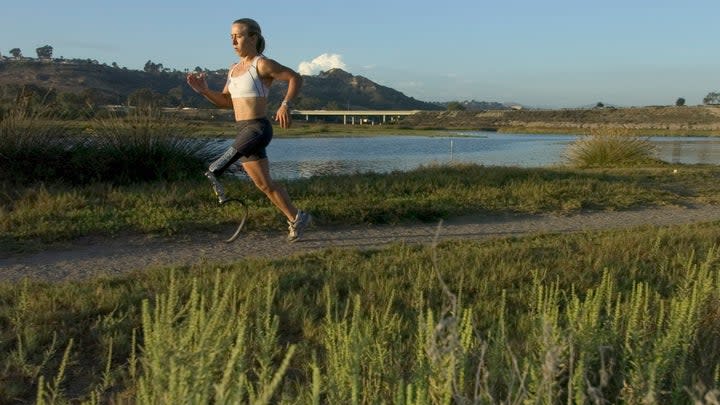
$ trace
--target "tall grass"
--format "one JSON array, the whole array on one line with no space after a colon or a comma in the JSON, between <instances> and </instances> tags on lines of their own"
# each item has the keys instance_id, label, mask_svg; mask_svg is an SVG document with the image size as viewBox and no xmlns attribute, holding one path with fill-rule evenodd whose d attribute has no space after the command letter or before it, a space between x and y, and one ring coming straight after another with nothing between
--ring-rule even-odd
<instances>
[{"instance_id":1,"label":"tall grass","mask_svg":"<svg viewBox=\"0 0 720 405\"><path fill-rule=\"evenodd\" d=\"M72 152L67 142L68 136L72 134L68 126L62 123L48 124L50 111L47 107L36 106L26 103L18 103L15 107L0 114L0 182L9 182L15 184L21 184L38 180L55 179L63 176L63 172L67 169L66 162L72 158Z\"/></svg>"},{"instance_id":2,"label":"tall grass","mask_svg":"<svg viewBox=\"0 0 720 405\"><path fill-rule=\"evenodd\" d=\"M450 242L431 248L403 246L369 252L335 250L276 261L246 261L226 267L212 266L147 272L133 277L62 285L0 285L0 360L0 397L60 403L69 398L77 402L194 403L492 404L497 403L687 403L694 399L717 400L720 386L720 314L720 247L715 243L720 235L716 224L697 227L649 228L621 232L541 236L489 242Z\"/></svg>"},{"instance_id":3,"label":"tall grass","mask_svg":"<svg viewBox=\"0 0 720 405\"><path fill-rule=\"evenodd\" d=\"M82 132L73 129L65 123L49 120L49 109L42 106L29 107L18 104L15 108L3 114L0 119L0 182L14 186L30 183L45 182L61 182L75 185L102 182L121 184L161 180L176 180L190 178L201 172L208 155L202 144L186 137L190 130L189 126L169 118L156 110L148 109L136 110L126 117L97 118Z\"/></svg>"},{"instance_id":4,"label":"tall grass","mask_svg":"<svg viewBox=\"0 0 720 405\"><path fill-rule=\"evenodd\" d=\"M659 160L654 158L654 147L648 140L631 135L628 130L614 128L594 129L590 135L582 137L570 145L565 152L565 157L569 164L576 167L615 167L638 166L650 164L660 164Z\"/></svg>"},{"instance_id":5,"label":"tall grass","mask_svg":"<svg viewBox=\"0 0 720 405\"><path fill-rule=\"evenodd\" d=\"M160 110L146 109L134 109L125 117L114 116L94 120L88 137L85 143L77 147L79 160L90 164L91 168L87 181L100 181L124 184L147 181L163 180L174 181L198 176L209 157L204 145L188 136L192 130L190 126L164 115Z\"/></svg>"}]
</instances>

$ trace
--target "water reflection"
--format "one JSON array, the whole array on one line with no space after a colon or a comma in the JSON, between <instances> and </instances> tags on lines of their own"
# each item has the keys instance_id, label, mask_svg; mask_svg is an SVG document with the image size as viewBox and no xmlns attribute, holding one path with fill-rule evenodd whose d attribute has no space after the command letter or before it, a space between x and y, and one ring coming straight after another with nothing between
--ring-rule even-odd
<instances>
[{"instance_id":1,"label":"water reflection","mask_svg":"<svg viewBox=\"0 0 720 405\"><path fill-rule=\"evenodd\" d=\"M383 173L410 170L424 165L441 164L452 162L480 164L490 166L546 167L564 163L564 152L569 144L576 140L578 136L562 135L502 134L482 132L464 132L460 133L449 133L447 137L392 136L318 138L275 138L268 149L273 177L284 179L305 178L313 176L373 172ZM649 141L655 145L657 158L673 163L696 164L717 164L720 160L720 138L696 137L649 137ZM232 140L207 140L207 147L220 153L231 144Z\"/></svg>"},{"instance_id":2,"label":"water reflection","mask_svg":"<svg viewBox=\"0 0 720 405\"><path fill-rule=\"evenodd\" d=\"M720 139L703 137L690 137L686 138L680 137L667 138L658 137L650 139L656 147L656 153L659 159L672 163L697 164L716 164L720 163Z\"/></svg>"}]
</instances>

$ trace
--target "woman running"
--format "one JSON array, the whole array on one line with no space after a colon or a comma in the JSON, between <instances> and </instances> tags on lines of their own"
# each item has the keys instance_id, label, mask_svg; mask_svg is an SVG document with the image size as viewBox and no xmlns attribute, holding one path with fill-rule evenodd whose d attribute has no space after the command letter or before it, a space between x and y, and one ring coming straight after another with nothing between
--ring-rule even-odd
<instances>
[{"instance_id":1,"label":"woman running","mask_svg":"<svg viewBox=\"0 0 720 405\"><path fill-rule=\"evenodd\" d=\"M235 162L239 159L244 170L256 185L286 217L289 227L288 241L293 242L299 240L312 219L310 214L296 208L292 203L285 189L271 179L266 149L272 138L273 132L272 126L267 117L267 98L270 86L276 80L288 82L287 92L274 117L283 129L291 126L290 103L297 95L302 84L302 77L291 69L261 54L266 46L259 24L252 19L246 18L234 21L231 27L231 38L233 47L240 60L230 68L227 81L222 92L213 91L208 88L205 73L187 75L187 82L191 87L219 108L233 108L238 134L233 144L216 160L210 166L205 174L211 182L217 193L221 204L226 199L223 189L217 178Z\"/></svg>"}]
</instances>

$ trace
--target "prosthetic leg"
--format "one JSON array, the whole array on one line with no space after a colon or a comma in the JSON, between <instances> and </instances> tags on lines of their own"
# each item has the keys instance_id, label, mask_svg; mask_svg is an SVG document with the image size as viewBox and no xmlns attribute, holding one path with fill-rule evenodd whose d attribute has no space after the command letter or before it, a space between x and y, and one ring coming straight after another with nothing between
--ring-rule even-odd
<instances>
[{"instance_id":1,"label":"prosthetic leg","mask_svg":"<svg viewBox=\"0 0 720 405\"><path fill-rule=\"evenodd\" d=\"M226 242L229 243L237 239L246 222L248 215L248 210L247 206L243 200L238 198L227 198L224 187L217 178L233 163L239 158L236 148L230 147L223 155L209 166L208 171L204 173L210 182L214 192L218 200L219 205L225 205L229 203L234 203L240 206L241 212L241 217L239 225L234 233Z\"/></svg>"}]
</instances>

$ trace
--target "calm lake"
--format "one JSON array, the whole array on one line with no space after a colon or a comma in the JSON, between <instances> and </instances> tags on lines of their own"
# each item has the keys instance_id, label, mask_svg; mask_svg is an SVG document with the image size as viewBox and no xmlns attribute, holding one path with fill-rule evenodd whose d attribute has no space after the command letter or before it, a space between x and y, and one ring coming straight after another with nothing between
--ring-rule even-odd
<instances>
[{"instance_id":1,"label":"calm lake","mask_svg":"<svg viewBox=\"0 0 720 405\"><path fill-rule=\"evenodd\" d=\"M350 136L323 138L275 138L268 149L273 178L292 179L331 174L350 174L360 172L371 172L381 173L410 170L423 165L442 164L453 162L470 163L491 166L545 167L564 163L563 154L568 145L578 138L571 135L500 134L492 132L449 132L447 137L399 136L390 134L367 137ZM720 162L720 137L647 137L656 147L656 156L666 162L689 164L716 164ZM233 142L228 139L210 140L210 147L221 152Z\"/></svg>"}]
</instances>

